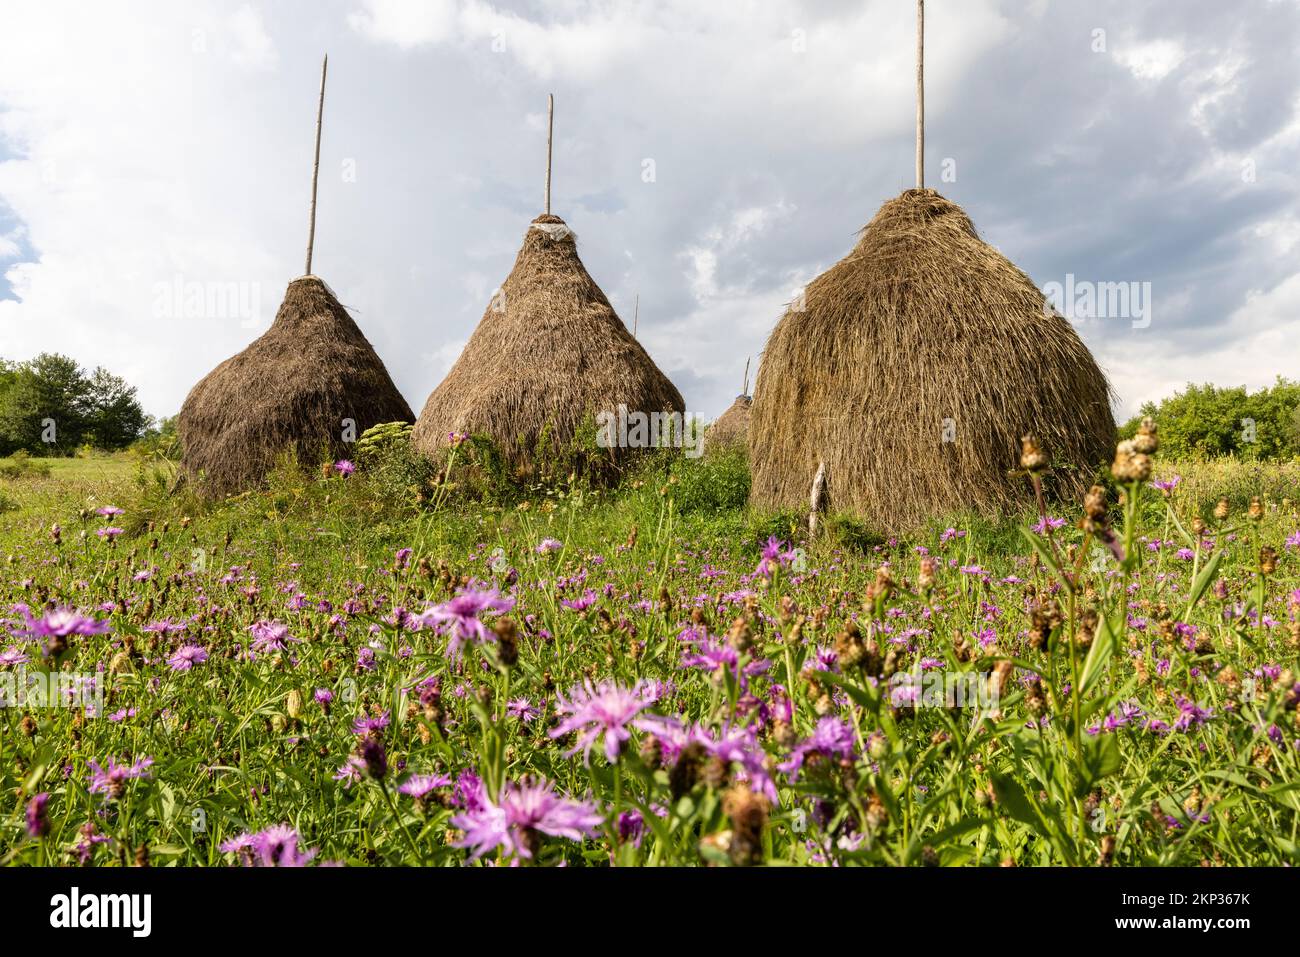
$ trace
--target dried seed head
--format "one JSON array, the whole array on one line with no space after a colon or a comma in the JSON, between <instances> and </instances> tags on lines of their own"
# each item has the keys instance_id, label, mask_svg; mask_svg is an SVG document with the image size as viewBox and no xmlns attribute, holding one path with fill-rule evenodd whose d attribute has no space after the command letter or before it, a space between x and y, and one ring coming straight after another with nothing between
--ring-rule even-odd
<instances>
[{"instance_id":1,"label":"dried seed head","mask_svg":"<svg viewBox=\"0 0 1300 957\"><path fill-rule=\"evenodd\" d=\"M1037 473L1045 470L1048 466L1048 458L1033 434L1022 435L1021 444L1022 444L1020 461L1021 469L1031 473Z\"/></svg>"},{"instance_id":2,"label":"dried seed head","mask_svg":"<svg viewBox=\"0 0 1300 957\"><path fill-rule=\"evenodd\" d=\"M1230 513L1230 507L1227 498L1223 497L1218 502L1215 507L1213 514L1216 519L1221 522L1227 519Z\"/></svg>"},{"instance_id":3,"label":"dried seed head","mask_svg":"<svg viewBox=\"0 0 1300 957\"><path fill-rule=\"evenodd\" d=\"M1252 521L1257 522L1261 520L1264 516L1264 508L1261 499L1257 496L1253 496L1249 504L1248 511L1248 516Z\"/></svg>"},{"instance_id":4,"label":"dried seed head","mask_svg":"<svg viewBox=\"0 0 1300 957\"><path fill-rule=\"evenodd\" d=\"M1157 428L1155 422L1149 417L1144 417L1133 440L1135 450L1141 454L1152 455L1157 451L1158 445Z\"/></svg>"},{"instance_id":5,"label":"dried seed head","mask_svg":"<svg viewBox=\"0 0 1300 957\"><path fill-rule=\"evenodd\" d=\"M1117 446L1115 458L1110 469L1116 480L1123 482L1138 482L1147 480L1151 473L1152 464L1149 454L1139 451L1137 439L1121 441Z\"/></svg>"}]
</instances>

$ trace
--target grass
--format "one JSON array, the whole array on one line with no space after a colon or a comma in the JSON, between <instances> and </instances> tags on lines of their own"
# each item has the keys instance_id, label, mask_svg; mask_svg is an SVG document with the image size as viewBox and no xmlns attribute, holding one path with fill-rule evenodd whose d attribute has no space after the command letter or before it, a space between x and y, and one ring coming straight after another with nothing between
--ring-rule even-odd
<instances>
[{"instance_id":1,"label":"grass","mask_svg":"<svg viewBox=\"0 0 1300 957\"><path fill-rule=\"evenodd\" d=\"M741 459L655 460L614 494L561 486L470 503L459 489L421 502L380 470L312 481L286 468L265 492L211 504L189 497L158 464L122 457L55 461L50 475L0 480L0 494L15 504L0 524L0 626L1 676L93 678L104 697L95 708L30 703L0 710L0 863L203 864L323 862L446 865L469 860L579 865L752 864L1293 864L1300 860L1295 667L1300 644L1296 466L1164 465L1158 475L1182 477L1168 497L1138 482L1112 497L1107 529L1082 530L1074 503L1050 507L1061 527L1031 531L1038 514L993 521L957 515L910 541L883 540L845 516L829 516L823 539L802 541L796 517L745 510L748 476ZM76 608L83 624L59 644L46 608ZM448 620L457 593L512 604ZM1122 560L1098 543L1113 533Z\"/></svg>"}]
</instances>

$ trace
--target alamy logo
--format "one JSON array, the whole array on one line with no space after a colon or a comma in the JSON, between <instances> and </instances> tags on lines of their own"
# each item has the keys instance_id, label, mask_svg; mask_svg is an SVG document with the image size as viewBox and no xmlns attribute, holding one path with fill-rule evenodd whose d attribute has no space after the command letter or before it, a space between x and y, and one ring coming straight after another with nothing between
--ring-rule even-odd
<instances>
[{"instance_id":1,"label":"alamy logo","mask_svg":"<svg viewBox=\"0 0 1300 957\"><path fill-rule=\"evenodd\" d=\"M98 928L129 928L136 938L149 937L151 930L151 894L81 894L78 887L73 886L69 894L56 894L51 899L50 926L59 929Z\"/></svg>"},{"instance_id":2,"label":"alamy logo","mask_svg":"<svg viewBox=\"0 0 1300 957\"><path fill-rule=\"evenodd\" d=\"M1091 319L1128 319L1135 330L1149 327L1152 319L1152 283L1148 281L1096 282L1078 279L1070 272L1063 282L1048 282L1043 289L1045 312L1054 309L1071 322L1080 322Z\"/></svg>"},{"instance_id":3,"label":"alamy logo","mask_svg":"<svg viewBox=\"0 0 1300 957\"><path fill-rule=\"evenodd\" d=\"M601 411L596 415L597 445L602 448L681 448L688 458L696 458L703 453L701 420L694 413L629 411L627 405L619 404L616 411Z\"/></svg>"}]
</instances>

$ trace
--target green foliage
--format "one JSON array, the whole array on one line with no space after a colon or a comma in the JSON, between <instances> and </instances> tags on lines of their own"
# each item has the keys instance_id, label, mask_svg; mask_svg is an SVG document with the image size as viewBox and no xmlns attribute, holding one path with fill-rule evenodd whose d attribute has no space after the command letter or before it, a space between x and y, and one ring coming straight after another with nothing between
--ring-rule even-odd
<instances>
[{"instance_id":1,"label":"green foliage","mask_svg":"<svg viewBox=\"0 0 1300 957\"><path fill-rule=\"evenodd\" d=\"M356 444L356 456L363 480L371 483L380 495L405 506L414 507L426 499L437 474L437 469L433 462L414 447L410 439L412 428L410 423L392 422L375 425L363 432Z\"/></svg>"},{"instance_id":2,"label":"green foliage","mask_svg":"<svg viewBox=\"0 0 1300 957\"><path fill-rule=\"evenodd\" d=\"M44 352L32 360L15 365L5 363L0 370L0 453L23 449L35 455L70 454L85 443L106 450L123 449L141 435L150 423L136 397L136 389L101 367L87 374L73 358Z\"/></svg>"},{"instance_id":3,"label":"green foliage","mask_svg":"<svg viewBox=\"0 0 1300 957\"><path fill-rule=\"evenodd\" d=\"M675 497L679 511L683 514L698 512L704 513L729 511L743 508L749 496L751 479L747 456L742 448L730 448L700 457L689 457L674 449L662 450L670 462L669 473L676 481Z\"/></svg>"},{"instance_id":4,"label":"green foliage","mask_svg":"<svg viewBox=\"0 0 1300 957\"><path fill-rule=\"evenodd\" d=\"M26 451L20 449L12 454L7 460L0 460L0 479L6 479L10 480L30 477L45 478L50 475L51 467L48 462L38 459L33 460Z\"/></svg>"},{"instance_id":5,"label":"green foliage","mask_svg":"<svg viewBox=\"0 0 1300 957\"><path fill-rule=\"evenodd\" d=\"M1120 429L1121 438L1132 438L1143 416L1155 418L1159 429L1162 459L1202 460L1231 455L1247 460L1278 461L1300 456L1300 383L1279 377L1273 386L1252 393L1243 387L1221 388L1211 385L1190 384L1182 391L1157 403L1146 403L1139 414Z\"/></svg>"}]
</instances>

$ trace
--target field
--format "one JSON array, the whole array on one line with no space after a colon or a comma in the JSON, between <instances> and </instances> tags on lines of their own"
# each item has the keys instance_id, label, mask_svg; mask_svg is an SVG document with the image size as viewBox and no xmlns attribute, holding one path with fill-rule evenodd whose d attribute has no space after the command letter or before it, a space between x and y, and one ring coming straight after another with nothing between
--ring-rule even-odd
<instances>
[{"instance_id":1,"label":"field","mask_svg":"<svg viewBox=\"0 0 1300 957\"><path fill-rule=\"evenodd\" d=\"M266 492L207 506L172 486L168 465L122 457L54 461L51 472L0 479L0 690L11 704L0 711L0 863L663 865L1275 865L1300 863L1296 660L1300 644L1300 465L1158 463L1155 479L1112 488L1105 506L1069 502L1000 522L958 515L909 540L881 540L834 516L823 535L808 543L794 516L753 514L743 507L748 478L742 459L656 460L614 494L557 485L470 503L451 493L422 501L367 469L312 479L286 468Z\"/></svg>"}]
</instances>

